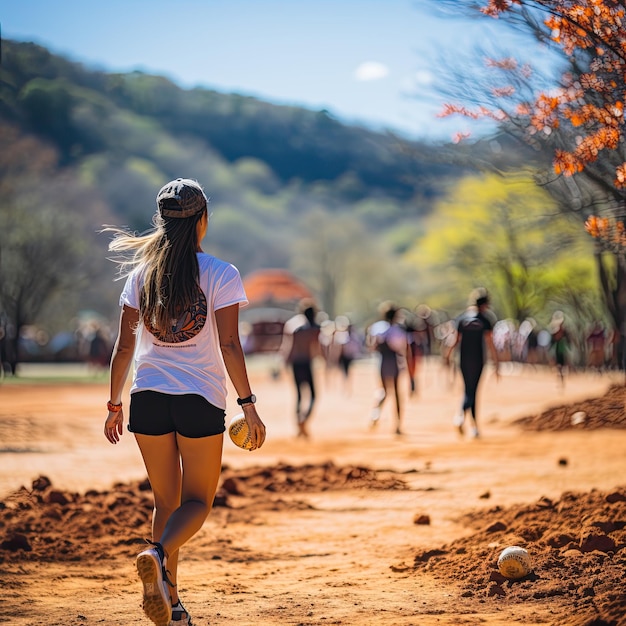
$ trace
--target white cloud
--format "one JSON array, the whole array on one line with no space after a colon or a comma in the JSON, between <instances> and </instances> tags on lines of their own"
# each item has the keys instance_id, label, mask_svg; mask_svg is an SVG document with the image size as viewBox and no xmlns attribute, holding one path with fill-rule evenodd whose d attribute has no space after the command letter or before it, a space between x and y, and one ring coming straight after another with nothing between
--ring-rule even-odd
<instances>
[{"instance_id":1,"label":"white cloud","mask_svg":"<svg viewBox=\"0 0 626 626\"><path fill-rule=\"evenodd\" d=\"M434 81L434 76L429 70L423 69L412 74L411 76L405 77L401 84L401 92L406 96L414 96L422 92L426 88L430 87Z\"/></svg>"},{"instance_id":2,"label":"white cloud","mask_svg":"<svg viewBox=\"0 0 626 626\"><path fill-rule=\"evenodd\" d=\"M419 70L413 75L414 84L427 86L433 83L434 79L432 73L428 70Z\"/></svg>"},{"instance_id":3,"label":"white cloud","mask_svg":"<svg viewBox=\"0 0 626 626\"><path fill-rule=\"evenodd\" d=\"M389 69L385 64L374 61L368 61L360 64L356 69L354 73L355 79L359 81L368 81L379 80L386 77L389 73Z\"/></svg>"}]
</instances>

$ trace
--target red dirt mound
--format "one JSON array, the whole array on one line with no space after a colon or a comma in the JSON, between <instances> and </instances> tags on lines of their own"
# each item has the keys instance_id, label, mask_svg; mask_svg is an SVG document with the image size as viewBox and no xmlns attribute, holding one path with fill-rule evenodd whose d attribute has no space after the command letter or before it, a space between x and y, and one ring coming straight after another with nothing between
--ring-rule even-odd
<instances>
[{"instance_id":1,"label":"red dirt mound","mask_svg":"<svg viewBox=\"0 0 626 626\"><path fill-rule=\"evenodd\" d=\"M538 431L548 430L557 431L575 428L580 429L616 428L621 429L626 428L626 387L619 385L612 385L605 395L580 402L551 408L539 414L524 417L515 421L514 424L520 426L525 430Z\"/></svg>"},{"instance_id":2,"label":"red dirt mound","mask_svg":"<svg viewBox=\"0 0 626 626\"><path fill-rule=\"evenodd\" d=\"M623 579L626 568L626 487L610 492L564 493L558 501L543 498L534 504L467 513L458 520L473 528L479 529L476 533L434 550L421 551L415 554L413 565L391 567L395 571L428 572L437 579L462 586L461 596L470 599L483 598L488 602L519 603L545 602L546 598L564 600L571 609L570 626L586 624L626 625L626 590ZM497 569L497 556L506 546L518 545L527 549L532 557L533 571L522 580L512 581L502 576Z\"/></svg>"},{"instance_id":3,"label":"red dirt mound","mask_svg":"<svg viewBox=\"0 0 626 626\"><path fill-rule=\"evenodd\" d=\"M0 504L0 563L10 560L49 561L80 561L95 557L102 558L131 557L150 534L150 523L153 506L151 489L148 480L126 484L118 483L110 490L101 491L91 490L81 494L55 489L48 478L42 476L33 481L31 491L23 487L5 498ZM271 467L259 467L236 471L227 467L223 468L221 484L214 502L215 507L230 507L240 512L253 504L255 510L278 510L312 508L307 502L268 496L268 494L296 494L346 489L408 489L406 483L389 471L375 471L364 467L352 466L339 467L331 462L298 466L281 464ZM115 534L121 528L129 530L124 539L118 539Z\"/></svg>"}]
</instances>

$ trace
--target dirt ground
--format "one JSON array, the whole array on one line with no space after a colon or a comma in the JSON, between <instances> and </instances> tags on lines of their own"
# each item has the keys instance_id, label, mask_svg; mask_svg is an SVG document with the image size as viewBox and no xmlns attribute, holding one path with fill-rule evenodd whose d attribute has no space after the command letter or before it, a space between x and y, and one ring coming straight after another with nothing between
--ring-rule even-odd
<instances>
[{"instance_id":1,"label":"dirt ground","mask_svg":"<svg viewBox=\"0 0 626 626\"><path fill-rule=\"evenodd\" d=\"M357 362L347 387L338 372L317 371L318 400L308 441L295 437L294 392L289 376L274 377L267 359L250 360L250 370L260 412L269 430L265 447L246 453L225 439L222 480L213 511L199 534L180 552L179 591L196 625L471 625L475 624L626 625L626 590L622 581L626 568L626 398L622 375L570 373L561 389L552 370L506 366L499 381L488 371L480 389L481 438L461 437L451 423L462 393L461 382L434 359L422 365L417 394L409 398L404 380L405 434L397 437L389 403L377 428L370 429L369 416L378 381L374 362ZM2 384L0 394L0 623L22 625L149 624L141 610L141 589L132 563L149 533L151 494L134 440L127 432L118 446L108 444L101 433L108 385L79 382L72 383ZM533 560L533 572L519 581L506 580L495 566L500 550L512 544L527 548ZM238 411L229 404L229 418Z\"/></svg>"}]
</instances>

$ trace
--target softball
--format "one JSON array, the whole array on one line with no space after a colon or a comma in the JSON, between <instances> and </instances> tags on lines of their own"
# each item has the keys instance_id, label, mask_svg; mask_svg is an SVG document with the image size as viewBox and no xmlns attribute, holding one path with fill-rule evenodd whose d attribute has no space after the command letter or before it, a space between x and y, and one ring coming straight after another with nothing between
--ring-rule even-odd
<instances>
[{"instance_id":1,"label":"softball","mask_svg":"<svg viewBox=\"0 0 626 626\"><path fill-rule=\"evenodd\" d=\"M532 569L532 565L531 558L527 550L518 546L511 546L504 549L500 554L497 563L498 569L503 576L510 579L519 579L529 574Z\"/></svg>"},{"instance_id":2,"label":"softball","mask_svg":"<svg viewBox=\"0 0 626 626\"><path fill-rule=\"evenodd\" d=\"M243 413L239 413L233 417L229 425L228 432L230 437L234 444L243 449L249 450L252 447L251 434Z\"/></svg>"}]
</instances>

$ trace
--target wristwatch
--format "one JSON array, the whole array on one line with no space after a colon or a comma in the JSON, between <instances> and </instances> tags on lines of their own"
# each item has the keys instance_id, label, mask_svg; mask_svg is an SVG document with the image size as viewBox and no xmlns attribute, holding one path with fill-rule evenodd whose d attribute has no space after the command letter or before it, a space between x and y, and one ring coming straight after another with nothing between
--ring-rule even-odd
<instances>
[{"instance_id":1,"label":"wristwatch","mask_svg":"<svg viewBox=\"0 0 626 626\"><path fill-rule=\"evenodd\" d=\"M251 395L245 398L237 398L237 401L238 405L242 406L246 404L252 404L256 403L256 397L253 393Z\"/></svg>"}]
</instances>

